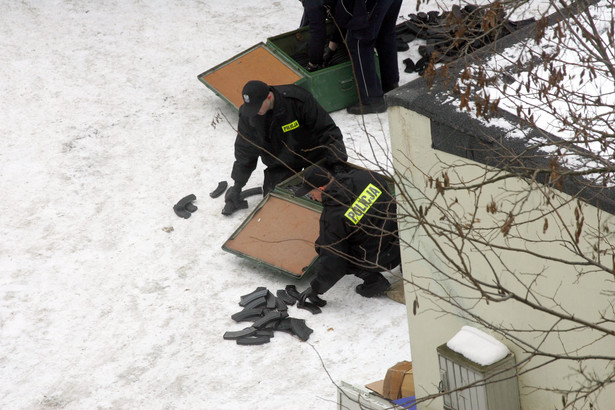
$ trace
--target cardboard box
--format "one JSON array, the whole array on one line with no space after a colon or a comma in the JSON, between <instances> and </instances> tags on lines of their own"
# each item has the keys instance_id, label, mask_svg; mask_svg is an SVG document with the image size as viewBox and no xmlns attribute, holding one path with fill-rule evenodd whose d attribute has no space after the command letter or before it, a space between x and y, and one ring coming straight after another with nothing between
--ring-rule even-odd
<instances>
[{"instance_id":1,"label":"cardboard box","mask_svg":"<svg viewBox=\"0 0 615 410\"><path fill-rule=\"evenodd\" d=\"M408 379L406 382L406 391L411 382L413 391L413 382L409 381L412 376L412 363L407 361L402 361L388 369L384 380L383 389L384 397L393 400L395 400L406 396L402 395L402 386L404 383L404 379Z\"/></svg>"},{"instance_id":2,"label":"cardboard box","mask_svg":"<svg viewBox=\"0 0 615 410\"><path fill-rule=\"evenodd\" d=\"M366 387L383 397L392 400L413 396L415 395L412 367L412 362L406 361L402 361L388 369L384 380L379 381L368 384Z\"/></svg>"},{"instance_id":3,"label":"cardboard box","mask_svg":"<svg viewBox=\"0 0 615 410\"><path fill-rule=\"evenodd\" d=\"M413 377L412 365L410 362L410 368L404 375L401 388L401 398L409 397L411 396L415 396L414 380Z\"/></svg>"}]
</instances>

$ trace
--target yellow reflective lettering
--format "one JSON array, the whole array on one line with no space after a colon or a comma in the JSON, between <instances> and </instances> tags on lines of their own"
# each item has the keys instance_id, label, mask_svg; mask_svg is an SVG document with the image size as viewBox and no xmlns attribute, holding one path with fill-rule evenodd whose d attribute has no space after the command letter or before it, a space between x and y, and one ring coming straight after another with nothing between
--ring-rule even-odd
<instances>
[{"instance_id":1,"label":"yellow reflective lettering","mask_svg":"<svg viewBox=\"0 0 615 410\"><path fill-rule=\"evenodd\" d=\"M382 192L377 188L371 184L367 187L370 187L371 185L370 192L374 197L379 197Z\"/></svg>"},{"instance_id":2,"label":"yellow reflective lettering","mask_svg":"<svg viewBox=\"0 0 615 410\"><path fill-rule=\"evenodd\" d=\"M370 183L357 198L353 204L349 207L345 214L346 217L350 220L356 225L370 208L382 193L377 187Z\"/></svg>"},{"instance_id":3,"label":"yellow reflective lettering","mask_svg":"<svg viewBox=\"0 0 615 410\"><path fill-rule=\"evenodd\" d=\"M296 120L291 123L282 126L282 128L283 132L287 132L295 129L299 127L299 124L297 120Z\"/></svg>"},{"instance_id":4,"label":"yellow reflective lettering","mask_svg":"<svg viewBox=\"0 0 615 410\"><path fill-rule=\"evenodd\" d=\"M345 215L349 220L355 224L359 221L356 218L356 216L352 210L350 209L348 209L345 214Z\"/></svg>"},{"instance_id":5,"label":"yellow reflective lettering","mask_svg":"<svg viewBox=\"0 0 615 410\"><path fill-rule=\"evenodd\" d=\"M372 202L373 197L371 198L367 198L364 196L363 196L359 198L361 203L363 204L369 208Z\"/></svg>"}]
</instances>

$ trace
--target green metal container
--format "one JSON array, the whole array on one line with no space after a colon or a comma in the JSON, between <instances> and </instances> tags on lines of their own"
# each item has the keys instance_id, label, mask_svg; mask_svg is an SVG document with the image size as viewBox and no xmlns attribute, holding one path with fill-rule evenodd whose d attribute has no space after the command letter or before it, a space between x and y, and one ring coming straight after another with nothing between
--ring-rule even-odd
<instances>
[{"instance_id":1,"label":"green metal container","mask_svg":"<svg viewBox=\"0 0 615 410\"><path fill-rule=\"evenodd\" d=\"M219 96L232 105L235 109L239 109L242 103L241 91L248 80L261 80L270 85L295 84L310 91L327 112L339 110L354 104L359 100L351 63L348 61L313 72L308 72L292 57L307 50L309 39L308 27L304 27L297 30L268 38L266 44L260 43L224 62L198 75L198 79Z\"/></svg>"},{"instance_id":2,"label":"green metal container","mask_svg":"<svg viewBox=\"0 0 615 410\"><path fill-rule=\"evenodd\" d=\"M308 27L269 38L266 43L270 48L279 52L292 65L302 70L304 76L295 83L311 92L324 109L330 112L345 108L356 103L358 99L357 87L350 60L313 72L309 72L299 65L290 57L299 53L307 47L309 40Z\"/></svg>"},{"instance_id":3,"label":"green metal container","mask_svg":"<svg viewBox=\"0 0 615 410\"><path fill-rule=\"evenodd\" d=\"M278 184L273 191L264 198L234 232L222 246L223 250L265 266L285 275L299 279L313 272L318 258L314 245L319 233L320 226L319 222L322 209L322 204L307 197L296 197L294 193L302 183L302 176L307 169ZM387 178L392 193L394 188L394 182ZM349 164L352 168L363 169L363 168ZM324 160L316 164L321 166Z\"/></svg>"},{"instance_id":4,"label":"green metal container","mask_svg":"<svg viewBox=\"0 0 615 410\"><path fill-rule=\"evenodd\" d=\"M223 250L268 267L278 272L298 279L312 272L317 256L314 245L319 233L319 220L322 208L310 203L311 201L301 199L274 190L265 197L222 246Z\"/></svg>"}]
</instances>

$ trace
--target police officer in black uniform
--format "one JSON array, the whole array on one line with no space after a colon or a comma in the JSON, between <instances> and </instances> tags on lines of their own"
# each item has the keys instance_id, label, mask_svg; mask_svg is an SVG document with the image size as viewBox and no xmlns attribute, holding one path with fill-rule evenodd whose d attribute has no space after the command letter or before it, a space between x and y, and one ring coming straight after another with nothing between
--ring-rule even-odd
<instances>
[{"instance_id":1,"label":"police officer in black uniform","mask_svg":"<svg viewBox=\"0 0 615 410\"><path fill-rule=\"evenodd\" d=\"M306 171L302 187L295 192L298 197L309 193L311 198L324 204L320 220L320 233L315 245L319 256L316 277L311 281L310 286L301 295L301 302L310 301L320 306L325 303L318 295L325 293L343 277L348 274L352 274L364 280L355 288L356 292L365 297L372 297L385 292L390 288L390 282L380 273L392 269L400 264L401 260L396 213L396 205L389 191L388 183L383 176L371 171L355 169L334 176L325 169L315 166Z\"/></svg>"},{"instance_id":2,"label":"police officer in black uniform","mask_svg":"<svg viewBox=\"0 0 615 410\"><path fill-rule=\"evenodd\" d=\"M235 160L231 174L234 184L226 194L226 203L222 213L228 216L241 207L240 193L257 165L259 157L266 167L264 172L263 195L269 193L277 184L325 157L327 165L331 169L338 168L348 159L342 133L330 116L307 90L294 85L269 86L262 81L249 81L244 87L242 92L244 104L240 107L239 114L238 134L235 141Z\"/></svg>"}]
</instances>

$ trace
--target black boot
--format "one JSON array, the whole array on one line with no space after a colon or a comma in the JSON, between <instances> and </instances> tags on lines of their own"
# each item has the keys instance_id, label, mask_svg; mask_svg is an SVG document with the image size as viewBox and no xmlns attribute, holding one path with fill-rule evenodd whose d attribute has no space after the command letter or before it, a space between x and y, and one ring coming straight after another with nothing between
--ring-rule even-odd
<instances>
[{"instance_id":1,"label":"black boot","mask_svg":"<svg viewBox=\"0 0 615 410\"><path fill-rule=\"evenodd\" d=\"M383 85L383 91L385 94L390 91L399 87L399 84L397 83L390 85Z\"/></svg>"},{"instance_id":2,"label":"black boot","mask_svg":"<svg viewBox=\"0 0 615 410\"><path fill-rule=\"evenodd\" d=\"M384 293L390 289L390 285L389 281L380 274L377 274L377 277L374 277L374 280L369 280L373 278L368 278L363 284L357 285L355 290L359 294L364 297L370 298Z\"/></svg>"},{"instance_id":3,"label":"black boot","mask_svg":"<svg viewBox=\"0 0 615 410\"><path fill-rule=\"evenodd\" d=\"M386 111L387 107L383 97L373 100L369 102L362 103L357 103L347 108L347 112L351 114L358 115L362 115L376 113L382 113Z\"/></svg>"}]
</instances>

